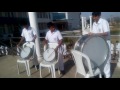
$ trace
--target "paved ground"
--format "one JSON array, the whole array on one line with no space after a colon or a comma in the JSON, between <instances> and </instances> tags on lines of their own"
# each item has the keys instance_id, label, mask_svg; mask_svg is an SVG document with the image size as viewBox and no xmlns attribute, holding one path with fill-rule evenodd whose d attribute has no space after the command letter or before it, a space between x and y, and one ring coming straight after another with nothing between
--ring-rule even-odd
<instances>
[{"instance_id":1,"label":"paved ground","mask_svg":"<svg viewBox=\"0 0 120 90\"><path fill-rule=\"evenodd\" d=\"M7 55L9 56L4 56L0 57L0 78L39 78L40 74L39 73L39 69L37 72L34 68L32 69L31 70L32 75L29 77L27 76L24 65L22 63L21 66L21 71L20 75L18 75L17 70L17 63L16 65L17 56ZM64 62L66 74L62 76L63 75L59 75L57 71L56 72L57 78L74 78L75 70L76 69L75 66L74 61L70 59L69 60L67 59L63 61L66 61ZM120 78L120 68L117 68L116 66L117 62L116 60L112 60L111 64L112 68L111 67L112 73L112 78ZM49 74L47 69L45 68L43 68L42 71L42 76L45 78L51 78L51 74ZM77 76L78 78L82 78L82 76L78 74ZM32 66L32 62L30 65Z\"/></svg>"}]
</instances>

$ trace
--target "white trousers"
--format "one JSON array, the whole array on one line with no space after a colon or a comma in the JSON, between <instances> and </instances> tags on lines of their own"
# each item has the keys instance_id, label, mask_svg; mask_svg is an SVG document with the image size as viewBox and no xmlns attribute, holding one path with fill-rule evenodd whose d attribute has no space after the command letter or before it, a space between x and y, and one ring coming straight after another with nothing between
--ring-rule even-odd
<instances>
[{"instance_id":1,"label":"white trousers","mask_svg":"<svg viewBox=\"0 0 120 90\"><path fill-rule=\"evenodd\" d=\"M61 46L58 51L58 56L59 54L58 61L58 65L57 63L55 67L56 69L59 68L59 70L63 71L64 70L64 66L63 55L63 48Z\"/></svg>"},{"instance_id":2,"label":"white trousers","mask_svg":"<svg viewBox=\"0 0 120 90\"><path fill-rule=\"evenodd\" d=\"M111 76L111 72L110 68L111 68L110 64L111 60L111 52L109 51L109 57L107 62L104 68L104 72L105 78L110 78ZM109 46L109 50L110 50L110 48L111 44L110 46L111 42L109 41L107 41L107 42Z\"/></svg>"}]
</instances>

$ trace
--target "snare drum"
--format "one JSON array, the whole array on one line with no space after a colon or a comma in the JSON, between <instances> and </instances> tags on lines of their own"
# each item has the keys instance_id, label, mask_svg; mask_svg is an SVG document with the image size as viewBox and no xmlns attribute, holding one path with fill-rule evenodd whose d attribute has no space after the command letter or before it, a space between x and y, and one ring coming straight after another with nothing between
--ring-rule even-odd
<instances>
[{"instance_id":1,"label":"snare drum","mask_svg":"<svg viewBox=\"0 0 120 90\"><path fill-rule=\"evenodd\" d=\"M94 68L103 64L104 61L108 60L109 56L109 48L108 44L104 39L103 37L94 35L94 36L85 35L81 37L80 37L78 41L76 43L74 49L79 51L87 55L90 59L92 63L92 68Z\"/></svg>"},{"instance_id":2,"label":"snare drum","mask_svg":"<svg viewBox=\"0 0 120 90\"><path fill-rule=\"evenodd\" d=\"M32 49L29 47L25 47L21 50L20 54L21 58L25 59L29 59L32 55Z\"/></svg>"},{"instance_id":3,"label":"snare drum","mask_svg":"<svg viewBox=\"0 0 120 90\"><path fill-rule=\"evenodd\" d=\"M44 59L45 60L49 62L53 61L54 59L55 61L56 55L55 50L52 48L48 48L48 49L44 51L43 55Z\"/></svg>"}]
</instances>

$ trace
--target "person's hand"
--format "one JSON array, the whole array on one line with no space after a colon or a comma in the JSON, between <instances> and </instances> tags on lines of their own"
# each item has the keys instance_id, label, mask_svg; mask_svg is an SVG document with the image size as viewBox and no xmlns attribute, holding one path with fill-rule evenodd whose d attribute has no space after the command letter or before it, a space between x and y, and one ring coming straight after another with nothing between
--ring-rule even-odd
<instances>
[{"instance_id":1,"label":"person's hand","mask_svg":"<svg viewBox=\"0 0 120 90\"><path fill-rule=\"evenodd\" d=\"M18 43L17 48L19 48L20 47Z\"/></svg>"},{"instance_id":2,"label":"person's hand","mask_svg":"<svg viewBox=\"0 0 120 90\"><path fill-rule=\"evenodd\" d=\"M56 53L58 49L58 45L55 49Z\"/></svg>"},{"instance_id":3,"label":"person's hand","mask_svg":"<svg viewBox=\"0 0 120 90\"><path fill-rule=\"evenodd\" d=\"M88 32L88 35L92 35L94 34L90 32L89 34Z\"/></svg>"}]
</instances>

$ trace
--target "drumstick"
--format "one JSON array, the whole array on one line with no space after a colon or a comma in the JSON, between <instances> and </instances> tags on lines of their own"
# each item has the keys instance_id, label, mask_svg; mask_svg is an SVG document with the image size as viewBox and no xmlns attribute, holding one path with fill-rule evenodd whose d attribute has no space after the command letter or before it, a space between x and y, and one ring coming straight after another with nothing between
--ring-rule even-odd
<instances>
[{"instance_id":1,"label":"drumstick","mask_svg":"<svg viewBox=\"0 0 120 90\"><path fill-rule=\"evenodd\" d=\"M54 51L47 57L49 58Z\"/></svg>"},{"instance_id":2,"label":"drumstick","mask_svg":"<svg viewBox=\"0 0 120 90\"><path fill-rule=\"evenodd\" d=\"M18 48L24 51L25 53L26 51L25 50L19 47Z\"/></svg>"}]
</instances>

